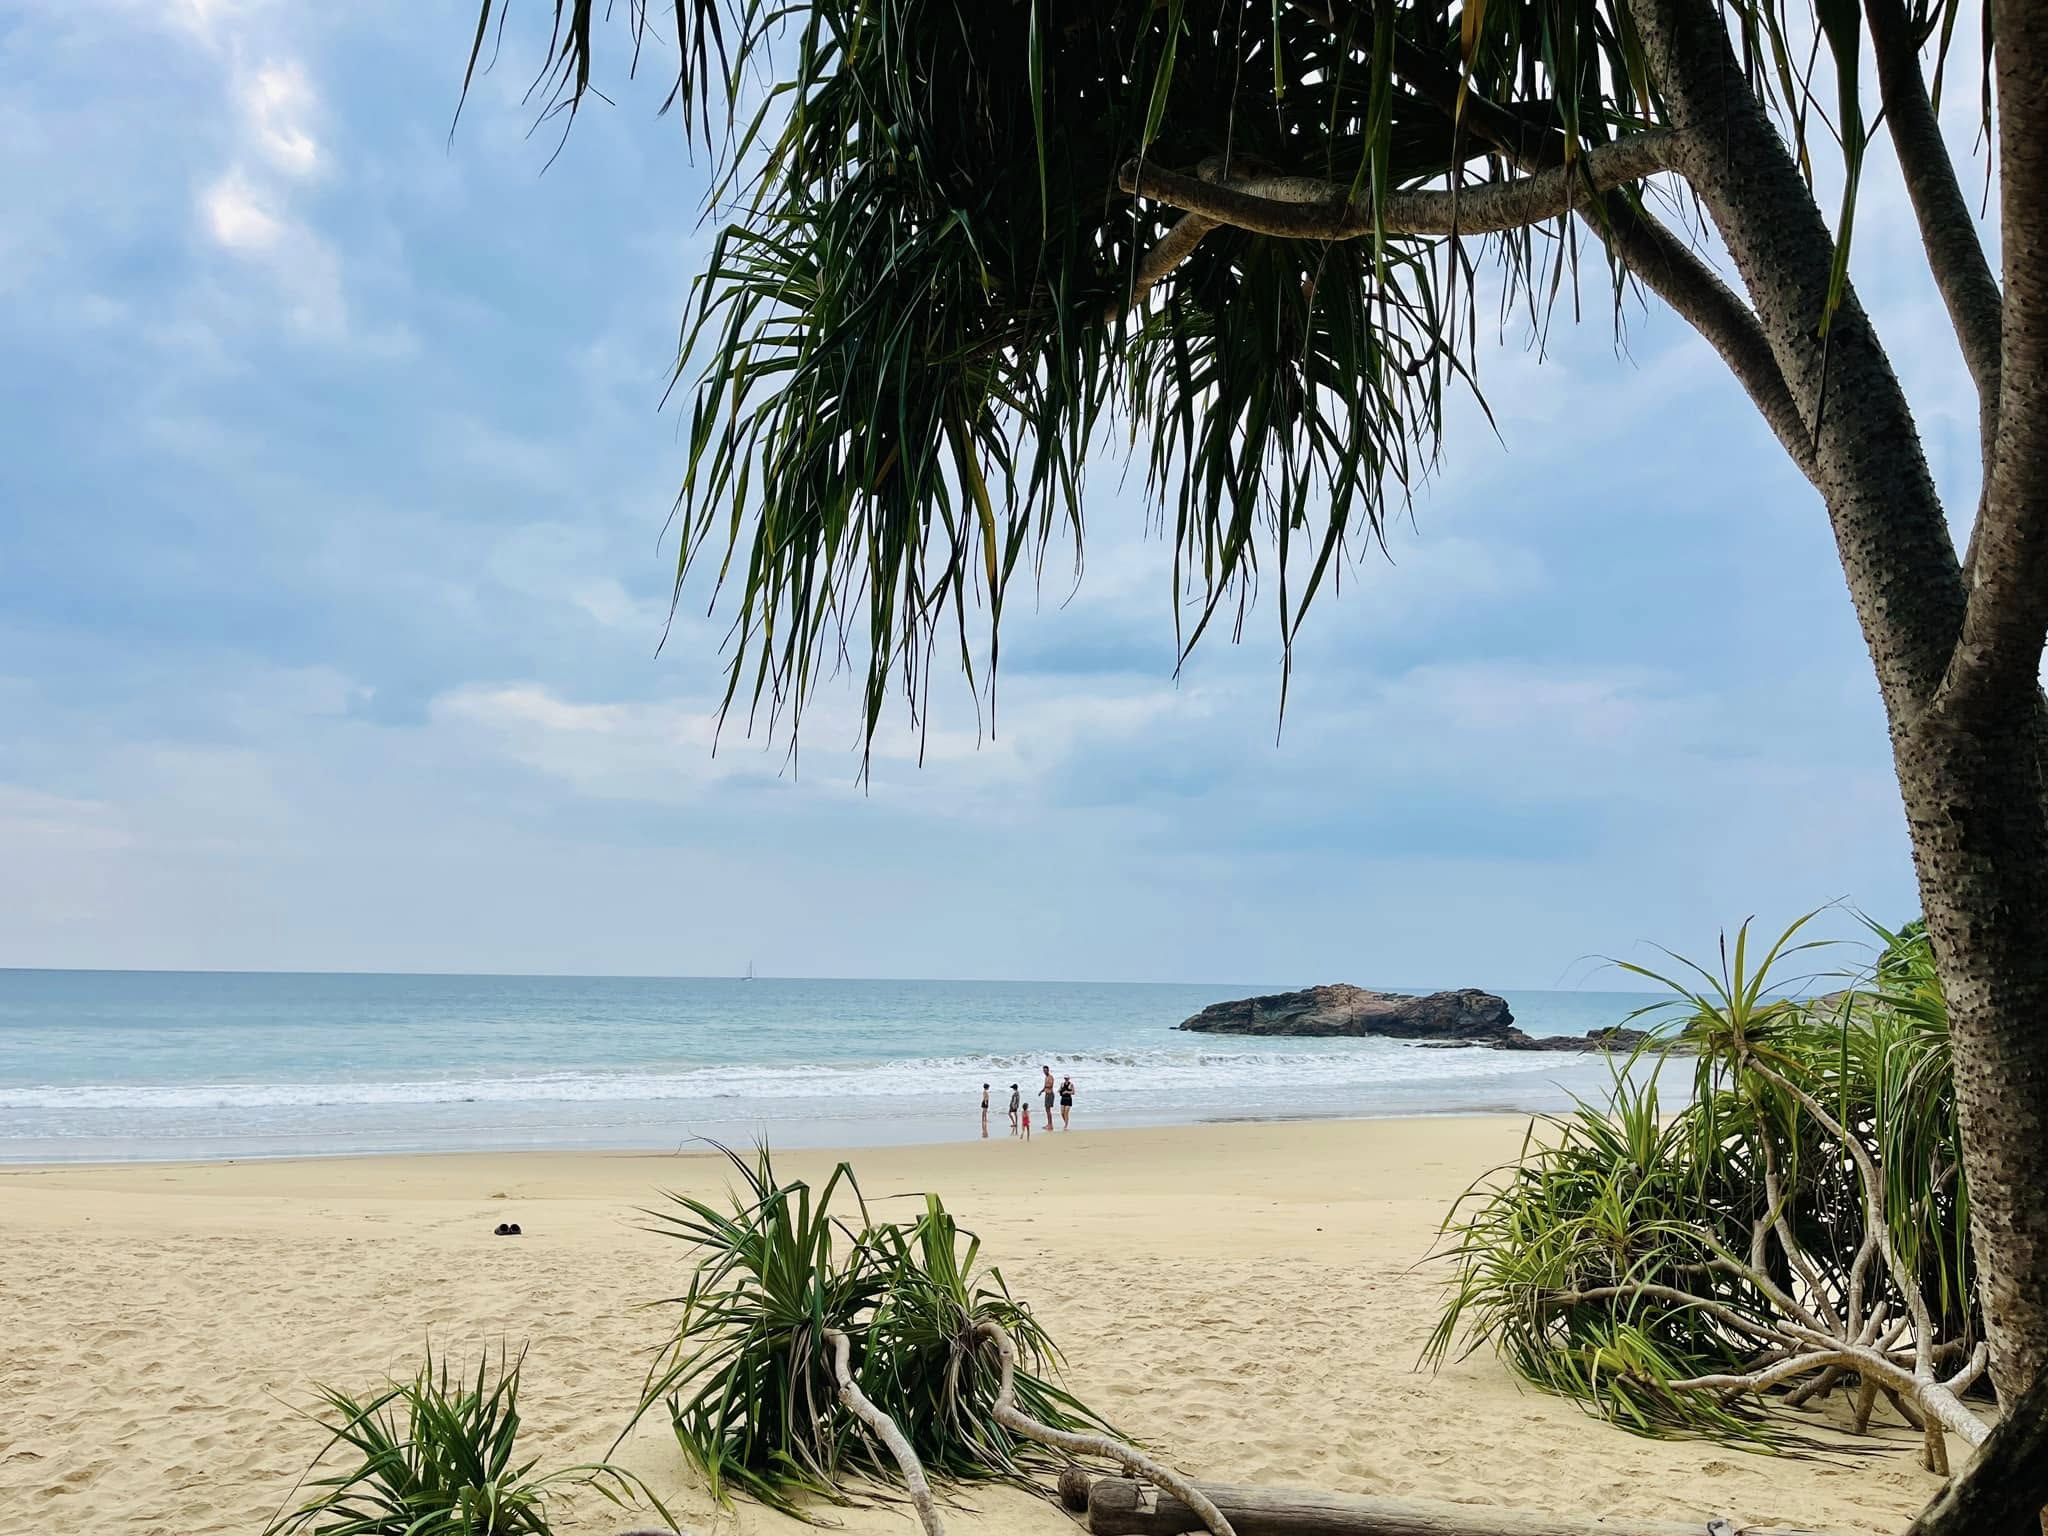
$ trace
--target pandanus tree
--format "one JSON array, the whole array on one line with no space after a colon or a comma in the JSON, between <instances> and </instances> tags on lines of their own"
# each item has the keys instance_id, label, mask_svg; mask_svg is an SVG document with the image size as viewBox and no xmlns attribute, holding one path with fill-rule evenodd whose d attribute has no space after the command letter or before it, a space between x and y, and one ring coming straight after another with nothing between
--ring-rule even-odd
<instances>
[{"instance_id":1,"label":"pandanus tree","mask_svg":"<svg viewBox=\"0 0 2048 1536\"><path fill-rule=\"evenodd\" d=\"M1822 946L1799 938L1807 917L1760 954L1745 923L1712 965L1673 958L1667 969L1626 968L1671 990L1670 1002L1643 1011L1661 1025L1604 1097L1551 1120L1518 1162L1475 1185L1445 1223L1452 1269L1445 1312L1427 1354L1441 1360L1462 1330L1473 1345L1489 1341L1522 1377L1642 1432L1687 1431L1769 1443L1790 1437L1785 1416L1769 1412L1852 1391L1854 1427L1866 1431L1880 1399L1923 1434L1923 1465L1946 1476L1949 1434L1978 1447L1991 1429L1968 1398L1988 1364L1974 1267L1961 1233L1970 1197L1959 1159L1946 1011L1924 934L1889 935L1879 964L1859 985L1812 1002L1785 986L1784 970ZM1689 1091L1664 1101L1658 1080L1689 1064Z\"/></svg>"},{"instance_id":2,"label":"pandanus tree","mask_svg":"<svg viewBox=\"0 0 2048 1536\"><path fill-rule=\"evenodd\" d=\"M1171 544L1174 590L1193 599L1184 645L1270 587L1283 645L1440 449L1447 399L1477 380L1479 291L1544 308L1574 280L1579 249L1603 252L1615 302L1646 289L1704 338L1747 394L1828 517L1886 711L1923 905L1947 998L1993 1381L2012 1402L2048 1356L2048 710L2040 685L2048 572L2048 6L2028 0L1510 0L672 0L624 0L610 58L619 70L661 57L685 124L717 151L716 242L685 325L677 375L688 410L678 576L712 565L732 617L726 702L792 721L821 677L853 658L871 733L896 687L922 711L940 641L978 684L989 682L1006 595L1083 534L1085 460L1129 443ZM1868 155L1893 154L1978 400L1983 474L1966 548L1957 549L1907 397L1849 273L1856 188ZM611 7L557 0L536 101L568 118L590 100ZM1997 251L1987 253L1936 113L1943 88L1977 92L1998 196ZM491 55L505 0L483 0L470 69ZM1982 48L1951 54L1959 25L1980 30ZM1823 208L1815 175L1848 191Z\"/></svg>"},{"instance_id":3,"label":"pandanus tree","mask_svg":"<svg viewBox=\"0 0 2048 1536\"><path fill-rule=\"evenodd\" d=\"M787 1514L811 1520L809 1501L849 1502L848 1484L901 1485L928 1536L945 1536L932 1478L958 1485L999 1479L1035 1489L1035 1476L1083 1457L1109 1461L1182 1497L1215 1536L1234 1536L1230 1524L1194 1483L1113 1433L1098 1415L1056 1382L1062 1355L1030 1309L1012 1297L1000 1271L979 1262L980 1240L961 1230L936 1196L926 1196L922 1215L908 1224L873 1219L849 1166L841 1163L820 1187L779 1177L765 1145L751 1161L727 1151L738 1185L724 1205L682 1195L655 1216L652 1230L687 1241L695 1259L673 1336L656 1358L631 1426L657 1404L666 1405L680 1447L721 1501L735 1488Z\"/></svg>"}]
</instances>

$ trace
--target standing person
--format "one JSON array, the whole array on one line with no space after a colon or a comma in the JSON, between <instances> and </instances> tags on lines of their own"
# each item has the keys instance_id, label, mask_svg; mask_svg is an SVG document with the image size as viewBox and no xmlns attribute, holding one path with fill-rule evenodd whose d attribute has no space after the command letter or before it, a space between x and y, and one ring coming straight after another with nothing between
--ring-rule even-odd
<instances>
[{"instance_id":1,"label":"standing person","mask_svg":"<svg viewBox=\"0 0 2048 1536\"><path fill-rule=\"evenodd\" d=\"M1014 1083L1011 1086L1008 1113L1012 1136L1018 1133L1021 1097L1018 1084Z\"/></svg>"},{"instance_id":2,"label":"standing person","mask_svg":"<svg viewBox=\"0 0 2048 1536\"><path fill-rule=\"evenodd\" d=\"M1056 1095L1056 1086L1049 1065L1042 1065L1043 1080L1042 1087L1042 1095L1044 1110L1044 1121L1048 1130L1052 1130L1053 1120L1053 1111Z\"/></svg>"},{"instance_id":3,"label":"standing person","mask_svg":"<svg viewBox=\"0 0 2048 1536\"><path fill-rule=\"evenodd\" d=\"M1075 1086L1071 1075L1065 1075L1060 1081L1058 1095L1062 1131L1070 1130L1070 1117L1075 1091Z\"/></svg>"},{"instance_id":4,"label":"standing person","mask_svg":"<svg viewBox=\"0 0 2048 1536\"><path fill-rule=\"evenodd\" d=\"M989 1131L990 1093L990 1083L984 1082L982 1089L980 1106L981 1118L981 1134L984 1140L988 1137Z\"/></svg>"},{"instance_id":5,"label":"standing person","mask_svg":"<svg viewBox=\"0 0 2048 1536\"><path fill-rule=\"evenodd\" d=\"M1032 1129L1031 1106L1027 1099L1022 1105L1021 1114L1022 1139L1030 1140L1032 1136Z\"/></svg>"}]
</instances>

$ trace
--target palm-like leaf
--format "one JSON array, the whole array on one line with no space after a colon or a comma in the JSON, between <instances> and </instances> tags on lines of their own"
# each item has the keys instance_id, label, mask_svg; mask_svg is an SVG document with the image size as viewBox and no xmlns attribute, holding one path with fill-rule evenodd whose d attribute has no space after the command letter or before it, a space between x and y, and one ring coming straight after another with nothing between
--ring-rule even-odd
<instances>
[{"instance_id":1,"label":"palm-like leaf","mask_svg":"<svg viewBox=\"0 0 2048 1536\"><path fill-rule=\"evenodd\" d=\"M1416 188L1475 187L1544 165L1565 166L1662 119L1662 106L1620 0L1223 0L1117 0L1091 7L922 0L632 0L623 9L632 65L659 31L673 31L675 90L688 121L727 126L711 206L725 222L685 327L675 383L691 399L677 581L706 566L734 604L726 706L799 712L822 676L850 662L862 672L870 735L894 683L920 711L941 637L973 680L993 675L1001 614L1013 581L1081 544L1087 464L1131 433L1156 515L1173 540L1175 621L1190 645L1219 613L1241 619L1263 576L1274 590L1282 644L1434 459L1450 391L1471 384L1481 286L1538 314L1577 279L1578 248L1563 222L1462 243L1388 231L1387 199ZM1844 169L1834 300L1839 301L1867 132L1859 73L1863 17L1855 0L1821 0L1811 20L1788 0L1734 0L1727 9L1753 84L1784 123L1809 174L1829 137ZM1135 309L1133 274L1180 216L1117 190L1128 161L1189 171L1205 164L1323 178L1373 216L1370 238L1335 244L1215 230ZM534 88L544 111L572 113L594 86L598 9L590 0L557 0ZM1909 0L1908 29L1936 51L1935 91L1962 0ZM510 0L481 0L471 74L503 25ZM1638 194L1621 190L1584 204L1596 225L1631 216Z\"/></svg>"},{"instance_id":2,"label":"palm-like leaf","mask_svg":"<svg viewBox=\"0 0 2048 1536\"><path fill-rule=\"evenodd\" d=\"M1675 1042L1698 1056L1688 1101L1668 1116L1657 1092L1663 1060L1621 1068L1609 1099L1548 1120L1515 1164L1475 1186L1445 1223L1453 1278L1427 1357L1442 1360L1459 1342L1492 1345L1522 1377L1641 1432L1695 1431L1767 1446L1787 1439L1784 1427L1716 1391L1672 1390L1670 1383L1753 1370L1759 1334L1779 1305L1770 1292L1847 1296L1866 1230L1866 1193L1848 1149L1811 1108L1818 1103L1880 1170L1879 1212L1900 1268L1880 1263L1863 1280L1865 1306L1907 1316L1901 1273L1927 1300L1935 1334L1959 1361L1983 1334L1971 1263L1944 1005L1924 934L1877 933L1886 946L1867 986L1811 1001L1780 985L1779 966L1816 946L1799 940L1802 918L1755 960L1746 924L1712 970L1679 960L1673 975L1627 966L1674 989L1668 1019L1682 1027L1652 1042L1653 1053ZM1792 1246L1756 1243L1758 1222L1783 1224Z\"/></svg>"},{"instance_id":3,"label":"palm-like leaf","mask_svg":"<svg viewBox=\"0 0 2048 1536\"><path fill-rule=\"evenodd\" d=\"M809 1500L847 1503L852 1482L887 1487L900 1475L893 1459L856 1418L840 1410L828 1332L846 1334L855 1379L866 1396L901 1427L930 1476L957 1481L1025 1480L1050 1457L1043 1447L1013 1437L987 1415L997 1385L994 1362L974 1341L979 1323L995 1321L1015 1339L1021 1360L1014 1393L1022 1411L1060 1429L1104 1429L1102 1420L1052 1380L1060 1359L1053 1342L1027 1307L1012 1298L998 1271L979 1264L979 1241L961 1230L936 1197L927 1197L922 1217L909 1225L873 1220L850 1167L841 1163L820 1188L778 1176L765 1146L751 1160L726 1151L739 1182L726 1206L677 1194L670 1210L653 1212L657 1231L690 1243L695 1263L687 1291L663 1304L681 1309L674 1333L650 1372L638 1414L665 1403L683 1450L721 1501L737 1491L797 1517L810 1519ZM852 1200L850 1221L834 1205Z\"/></svg>"},{"instance_id":4,"label":"palm-like leaf","mask_svg":"<svg viewBox=\"0 0 2048 1536\"><path fill-rule=\"evenodd\" d=\"M570 1488L593 1489L615 1505L639 1496L668 1518L659 1500L633 1474L604 1463L539 1474L533 1458L520 1459L518 1398L522 1360L481 1358L472 1382L457 1376L430 1352L417 1376L363 1398L332 1387L320 1391L329 1441L314 1466L339 1453L344 1459L338 1471L300 1485L310 1490L302 1500L272 1520L264 1536L551 1536L551 1498Z\"/></svg>"}]
</instances>

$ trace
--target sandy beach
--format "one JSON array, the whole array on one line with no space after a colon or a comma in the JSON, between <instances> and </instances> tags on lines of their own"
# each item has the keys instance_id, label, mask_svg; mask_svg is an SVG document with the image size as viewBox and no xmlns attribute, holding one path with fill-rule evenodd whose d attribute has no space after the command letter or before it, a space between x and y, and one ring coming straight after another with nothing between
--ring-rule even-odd
<instances>
[{"instance_id":1,"label":"sandy beach","mask_svg":"<svg viewBox=\"0 0 2048 1536\"><path fill-rule=\"evenodd\" d=\"M637 1305L679 1291L689 1259L681 1245L640 1230L636 1210L669 1189L716 1191L725 1169L709 1155L573 1153L0 1169L0 1530L106 1536L249 1536L274 1512L322 1438L297 1410L316 1381L359 1389L415 1367L425 1341L456 1358L500 1345L529 1347L524 1407L530 1450L555 1463L602 1456L629 1412L664 1318ZM1507 1117L1255 1124L1090 1132L1011 1143L998 1116L993 1141L859 1151L852 1160L870 1198L936 1189L1069 1351L1071 1382L1083 1396L1199 1477L1519 1506L1851 1531L1898 1530L1937 1486L1913 1461L1913 1437L1892 1431L1815 1457L1762 1456L1702 1442L1642 1440L1518 1386L1488 1354L1427 1374L1414 1367L1437 1310L1439 1270L1421 1261L1449 1202L1476 1177L1516 1152L1525 1122ZM747 1505L716 1511L681 1460L664 1424L649 1419L621 1452L696 1530L793 1533L795 1524ZM976 1490L952 1523L967 1536L1025 1536L1073 1529L1058 1510L1013 1491ZM914 1533L904 1509L847 1510L843 1523L858 1533ZM565 1531L603 1533L633 1522L590 1500L562 1521ZM784 1171L823 1172L828 1153L780 1157ZM491 1236L508 1219L524 1237Z\"/></svg>"}]
</instances>

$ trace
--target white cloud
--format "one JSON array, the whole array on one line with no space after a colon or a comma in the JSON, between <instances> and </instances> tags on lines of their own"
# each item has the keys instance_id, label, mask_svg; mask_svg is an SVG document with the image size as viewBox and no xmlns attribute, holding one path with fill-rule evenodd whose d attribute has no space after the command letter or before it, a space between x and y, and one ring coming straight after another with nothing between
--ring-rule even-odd
<instances>
[{"instance_id":1,"label":"white cloud","mask_svg":"<svg viewBox=\"0 0 2048 1536\"><path fill-rule=\"evenodd\" d=\"M1187 721L1208 712L1206 697L1151 680L1130 678L1046 679L1023 677L1002 690L1000 737L978 728L970 708L939 712L944 723L920 730L897 710L886 715L873 743L869 781L856 784L862 730L857 690L829 685L818 690L802 721L801 781L785 771L789 764L787 729L767 732L765 715L750 737L742 700L721 730L714 701L707 698L617 702L579 702L534 682L465 685L437 696L429 713L436 724L472 733L484 749L519 762L596 799L668 804L697 801L718 783L784 778L794 792L841 798L858 791L939 817L987 813L1006 817L1029 800L1028 793L1080 753L1141 737L1172 715Z\"/></svg>"},{"instance_id":2,"label":"white cloud","mask_svg":"<svg viewBox=\"0 0 2048 1536\"><path fill-rule=\"evenodd\" d=\"M266 63L241 79L238 90L250 140L258 153L287 174L303 177L311 174L321 166L322 153L307 124L317 102L302 65L295 59Z\"/></svg>"},{"instance_id":3,"label":"white cloud","mask_svg":"<svg viewBox=\"0 0 2048 1536\"><path fill-rule=\"evenodd\" d=\"M275 249L286 235L286 226L264 206L261 195L240 170L231 170L203 192L200 204L210 233L220 245L237 252L260 252Z\"/></svg>"},{"instance_id":4,"label":"white cloud","mask_svg":"<svg viewBox=\"0 0 2048 1536\"><path fill-rule=\"evenodd\" d=\"M262 274L289 327L301 334L329 342L348 339L349 319L339 257L298 204L298 186L329 167L328 156L312 129L321 105L310 75L301 59L265 35L276 29L256 27L244 6L193 0L179 16L205 49L222 60L222 98L233 114L226 126L227 163L196 195L202 224L215 245ZM263 47L259 62L248 62L257 47ZM237 308L248 310L245 295Z\"/></svg>"},{"instance_id":5,"label":"white cloud","mask_svg":"<svg viewBox=\"0 0 2048 1536\"><path fill-rule=\"evenodd\" d=\"M223 250L253 265L266 279L292 329L317 339L336 340L346 338L349 317L338 258L330 245L305 223L288 214L275 189L261 186L239 166L231 168L200 194L200 208L208 233Z\"/></svg>"}]
</instances>

